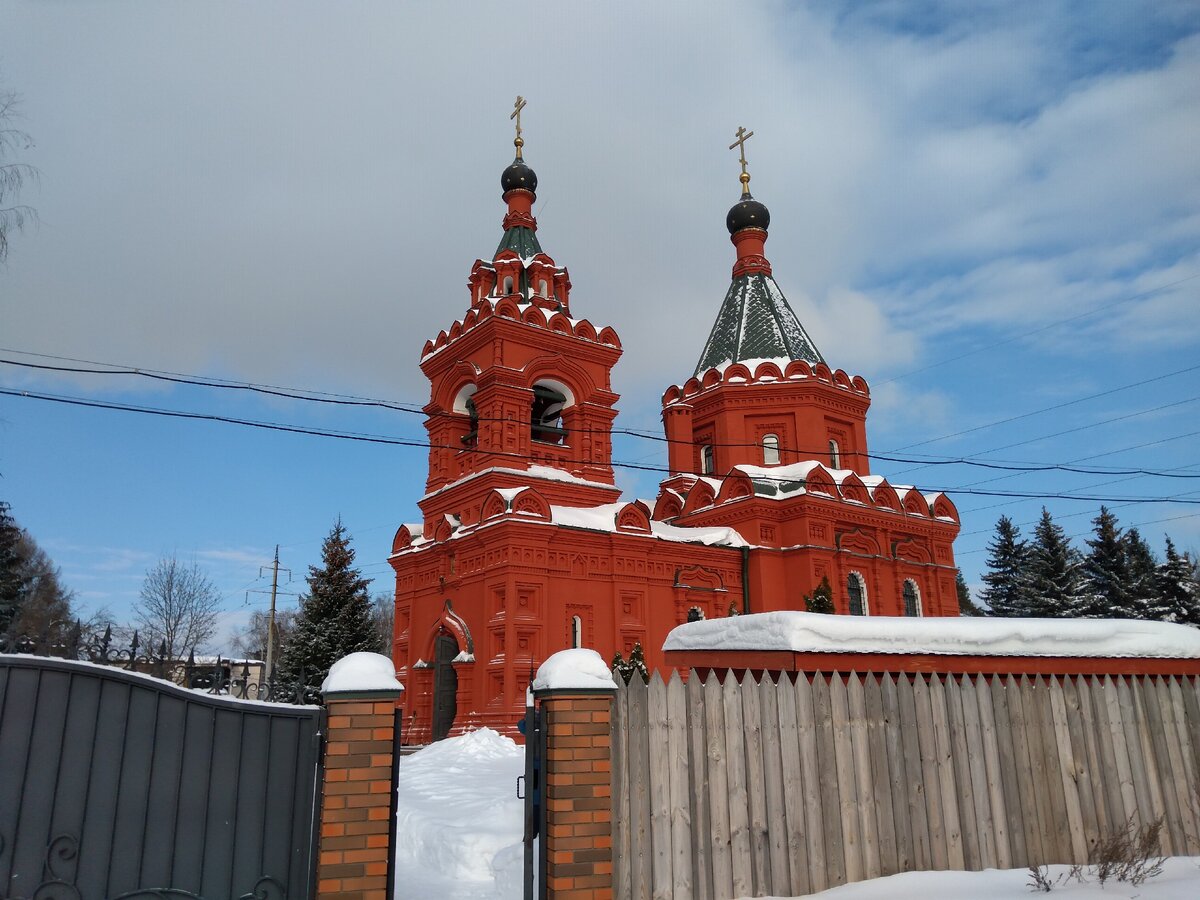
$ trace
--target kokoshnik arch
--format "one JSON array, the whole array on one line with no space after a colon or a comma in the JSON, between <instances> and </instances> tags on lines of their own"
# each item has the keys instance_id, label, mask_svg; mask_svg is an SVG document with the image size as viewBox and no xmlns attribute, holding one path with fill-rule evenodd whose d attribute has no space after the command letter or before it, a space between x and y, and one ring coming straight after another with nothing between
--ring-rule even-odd
<instances>
[{"instance_id":1,"label":"kokoshnik arch","mask_svg":"<svg viewBox=\"0 0 1200 900\"><path fill-rule=\"evenodd\" d=\"M690 618L804 608L804 597L828 577L837 614L957 616L953 543L961 523L951 500L870 474L865 421L871 395L864 379L829 367L780 291L764 251L771 214L749 191L744 128L738 131L742 193L725 220L736 254L731 283L692 377L666 390L661 399L670 470L655 499L622 501L613 474L611 432L617 413L610 375L622 352L617 332L573 313L569 273L542 249L532 211L539 180L524 156L517 98L516 159L502 172L503 234L492 259L475 261L468 280L470 303L465 315L425 344L419 365L431 384L426 423L430 443L429 470L419 523L399 526L389 558L397 576L393 657L405 691L406 741L419 744L482 725L513 736L531 675L550 654L570 646L591 647L607 658L641 644L650 668L665 665L661 647L668 631Z\"/></svg>"}]
</instances>

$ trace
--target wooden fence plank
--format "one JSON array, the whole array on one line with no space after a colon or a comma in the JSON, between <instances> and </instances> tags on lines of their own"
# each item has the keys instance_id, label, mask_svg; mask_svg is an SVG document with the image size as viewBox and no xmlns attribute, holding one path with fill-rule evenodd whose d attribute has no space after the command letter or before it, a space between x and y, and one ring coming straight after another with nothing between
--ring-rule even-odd
<instances>
[{"instance_id":1,"label":"wooden fence plank","mask_svg":"<svg viewBox=\"0 0 1200 900\"><path fill-rule=\"evenodd\" d=\"M1104 784L1107 771L1103 765L1094 707L1091 698L1090 680L1085 676L1077 676L1070 679L1078 699L1079 713L1090 783L1092 791L1097 836L1109 833L1106 790Z\"/></svg>"},{"instance_id":2,"label":"wooden fence plank","mask_svg":"<svg viewBox=\"0 0 1200 900\"><path fill-rule=\"evenodd\" d=\"M881 685L884 718L883 723L886 749L888 757L889 787L891 791L893 820L896 830L897 864L900 871L912 871L915 866L915 858L912 827L909 818L908 780L901 731L901 722L897 687L895 677L890 673L884 675Z\"/></svg>"},{"instance_id":3,"label":"wooden fence plank","mask_svg":"<svg viewBox=\"0 0 1200 900\"><path fill-rule=\"evenodd\" d=\"M838 814L840 800L836 774L836 760L831 715L831 702L829 686L824 674L816 673L811 684L817 752L817 759L821 800L821 819L824 830L824 836L826 879L829 885L836 886L846 882L846 869L840 818Z\"/></svg>"},{"instance_id":4,"label":"wooden fence plank","mask_svg":"<svg viewBox=\"0 0 1200 900\"><path fill-rule=\"evenodd\" d=\"M948 869L961 870L965 868L965 864L958 807L958 793L953 764L953 750L949 727L945 685L937 675L932 675L929 682L931 713L934 731L940 795L946 838Z\"/></svg>"},{"instance_id":5,"label":"wooden fence plank","mask_svg":"<svg viewBox=\"0 0 1200 900\"><path fill-rule=\"evenodd\" d=\"M766 893L780 895L790 893L789 851L784 781L780 735L780 715L776 682L769 674L764 674L759 686L759 703L762 725L763 784L766 796L767 840L770 878L766 886Z\"/></svg>"},{"instance_id":6,"label":"wooden fence plank","mask_svg":"<svg viewBox=\"0 0 1200 900\"><path fill-rule=\"evenodd\" d=\"M770 894L768 886L770 881L770 863L768 846L765 780L765 765L763 756L762 720L758 682L748 672L741 681L740 690L742 706L748 813L752 893L757 896Z\"/></svg>"},{"instance_id":7,"label":"wooden fence plank","mask_svg":"<svg viewBox=\"0 0 1200 900\"><path fill-rule=\"evenodd\" d=\"M1147 754L1153 761L1153 785L1157 785L1156 798L1164 820L1164 830L1170 839L1170 852L1164 843L1163 852L1182 853L1185 842L1181 826L1181 819L1176 795L1172 785L1175 776L1171 768L1165 740L1165 728L1157 701L1157 693L1151 676L1143 676L1134 679L1135 692L1139 706L1139 724Z\"/></svg>"},{"instance_id":8,"label":"wooden fence plank","mask_svg":"<svg viewBox=\"0 0 1200 900\"><path fill-rule=\"evenodd\" d=\"M796 710L796 692L787 675L781 677L775 688L780 725L780 743L783 771L783 791L786 820L786 837L790 879L787 894L797 896L810 893L808 849L809 836L806 832L800 741ZM809 777L816 777L816 772L810 769Z\"/></svg>"},{"instance_id":9,"label":"wooden fence plank","mask_svg":"<svg viewBox=\"0 0 1200 900\"><path fill-rule=\"evenodd\" d=\"M1029 865L1016 765L1011 728L1008 693L1003 676L995 675L987 682L990 694L995 736L1006 820L1006 833L1009 849L1009 867L1020 868Z\"/></svg>"},{"instance_id":10,"label":"wooden fence plank","mask_svg":"<svg viewBox=\"0 0 1200 900\"><path fill-rule=\"evenodd\" d=\"M826 815L838 815L841 825L847 882L855 882L864 879L859 827L858 805L866 800L860 797L855 782L853 750L850 732L848 702L845 682L840 674L835 673L830 677L829 686L835 765L833 771L838 783L839 807L835 810L826 809Z\"/></svg>"},{"instance_id":11,"label":"wooden fence plank","mask_svg":"<svg viewBox=\"0 0 1200 900\"><path fill-rule=\"evenodd\" d=\"M895 823L892 800L884 720L882 686L874 675L865 675L864 680L864 698L867 715L867 733L870 752L872 773L870 803L874 808L879 846L880 870L882 875L891 875L900 871L898 858Z\"/></svg>"},{"instance_id":12,"label":"wooden fence plank","mask_svg":"<svg viewBox=\"0 0 1200 900\"><path fill-rule=\"evenodd\" d=\"M1193 752L1193 746L1189 736L1185 707L1179 678L1171 677L1163 680L1169 694L1172 717L1175 727L1186 787L1188 816L1188 854L1194 855L1200 852L1200 768ZM1198 727L1196 736L1200 738L1200 727Z\"/></svg>"},{"instance_id":13,"label":"wooden fence plank","mask_svg":"<svg viewBox=\"0 0 1200 900\"><path fill-rule=\"evenodd\" d=\"M979 818L975 803L975 793L972 787L969 752L962 706L963 686L956 676L947 676L945 683L946 699L955 782L958 790L956 799L959 805L959 818L963 845L964 865L967 870L974 871L982 868L982 856L980 848L980 831Z\"/></svg>"},{"instance_id":14,"label":"wooden fence plank","mask_svg":"<svg viewBox=\"0 0 1200 900\"><path fill-rule=\"evenodd\" d=\"M1099 765L1097 771L1103 773L1103 777L1098 779L1102 791L1105 814L1103 833L1108 834L1116 825L1125 821L1124 805L1121 792L1122 788L1120 772L1117 764L1112 732L1108 717L1106 688L1102 678L1093 676L1086 679L1090 696ZM1128 771L1126 759L1126 776Z\"/></svg>"},{"instance_id":15,"label":"wooden fence plank","mask_svg":"<svg viewBox=\"0 0 1200 900\"><path fill-rule=\"evenodd\" d=\"M937 758L936 740L930 703L929 685L924 676L918 674L913 681L913 692L917 721L917 730L922 780L925 796L929 835L930 869L943 870L949 867Z\"/></svg>"},{"instance_id":16,"label":"wooden fence plank","mask_svg":"<svg viewBox=\"0 0 1200 900\"><path fill-rule=\"evenodd\" d=\"M691 844L691 853L693 861L693 900L713 900L711 852L710 800L706 732L706 716L704 684L694 669L689 675L686 689L688 708L689 778L693 806Z\"/></svg>"},{"instance_id":17,"label":"wooden fence plank","mask_svg":"<svg viewBox=\"0 0 1200 900\"><path fill-rule=\"evenodd\" d=\"M671 881L672 897L693 897L691 846L692 816L692 794L690 789L686 691L677 669L672 674L667 686L667 705L668 743L667 747L670 811Z\"/></svg>"},{"instance_id":18,"label":"wooden fence plank","mask_svg":"<svg viewBox=\"0 0 1200 900\"><path fill-rule=\"evenodd\" d=\"M1177 729L1168 679L1155 676L1149 689L1155 695L1162 722L1169 767L1172 775L1166 787L1174 792L1181 839L1177 842L1177 853L1184 854L1199 834L1192 814L1191 795L1194 787L1189 766L1185 765L1182 747L1185 740Z\"/></svg>"},{"instance_id":19,"label":"wooden fence plank","mask_svg":"<svg viewBox=\"0 0 1200 900\"><path fill-rule=\"evenodd\" d=\"M1143 825L1153 821L1157 814L1153 803L1147 767L1140 735L1137 726L1137 715L1131 685L1126 679L1118 678L1115 682L1120 712L1119 719L1125 735L1125 747L1128 752L1136 802L1136 822Z\"/></svg>"},{"instance_id":20,"label":"wooden fence plank","mask_svg":"<svg viewBox=\"0 0 1200 900\"><path fill-rule=\"evenodd\" d=\"M1066 723L1071 751L1071 774L1077 794L1077 800L1082 820L1082 837L1085 848L1084 859L1090 859L1099 839L1100 832L1095 789L1093 784L1095 771L1091 765L1088 748L1088 737L1084 722L1082 706L1078 683L1082 678L1067 676L1060 685L1065 707Z\"/></svg>"},{"instance_id":21,"label":"wooden fence plank","mask_svg":"<svg viewBox=\"0 0 1200 900\"><path fill-rule=\"evenodd\" d=\"M878 878L881 874L878 844L878 828L872 801L872 780L870 750L867 731L864 685L864 676L852 673L847 686L847 698L855 777L859 799L858 806L858 826L861 842L864 879Z\"/></svg>"},{"instance_id":22,"label":"wooden fence plank","mask_svg":"<svg viewBox=\"0 0 1200 900\"><path fill-rule=\"evenodd\" d=\"M802 784L805 826L805 836L809 862L809 891L815 893L826 889L829 885L826 862L828 855L825 848L821 788L823 776L817 753L816 716L813 703L812 687L805 675L801 672L794 685L794 693L799 740L800 764L803 780Z\"/></svg>"},{"instance_id":23,"label":"wooden fence plank","mask_svg":"<svg viewBox=\"0 0 1200 900\"><path fill-rule=\"evenodd\" d=\"M650 808L650 761L648 688L639 677L633 677L628 687L629 731L630 794L631 896L637 900L649 900L652 890L652 858Z\"/></svg>"},{"instance_id":24,"label":"wooden fence plank","mask_svg":"<svg viewBox=\"0 0 1200 900\"><path fill-rule=\"evenodd\" d=\"M1034 693L1038 719L1038 729L1043 745L1044 772L1051 813L1052 833L1055 849L1054 862L1066 863L1074 861L1074 851L1072 847L1072 830L1068 815L1066 799L1061 773L1062 769L1054 723L1053 704L1049 682L1041 674L1034 679Z\"/></svg>"},{"instance_id":25,"label":"wooden fence plank","mask_svg":"<svg viewBox=\"0 0 1200 900\"><path fill-rule=\"evenodd\" d=\"M730 849L734 897L750 896L753 891L753 883L746 772L746 749L744 745L744 723L741 698L742 686L729 674L722 686L722 695L725 718L725 727Z\"/></svg>"},{"instance_id":26,"label":"wooden fence plank","mask_svg":"<svg viewBox=\"0 0 1200 900\"><path fill-rule=\"evenodd\" d=\"M1006 869L1012 867L1012 849L1009 834L1009 823L1004 794L1004 785L1001 769L997 731L996 713L993 707L989 679L979 673L973 680L976 693L980 734L982 739L985 775L991 812L996 864L998 868Z\"/></svg>"},{"instance_id":27,"label":"wooden fence plank","mask_svg":"<svg viewBox=\"0 0 1200 900\"><path fill-rule=\"evenodd\" d=\"M1034 773L1031 743L1025 721L1026 679L1023 675L1019 681L1010 674L1006 679L1006 688L1019 794L1023 813L1022 821L1029 865L1044 865L1052 854L1044 839L1044 799L1039 796L1039 788Z\"/></svg>"},{"instance_id":28,"label":"wooden fence plank","mask_svg":"<svg viewBox=\"0 0 1200 900\"><path fill-rule=\"evenodd\" d=\"M711 849L714 900L728 900L734 896L730 836L728 774L726 760L725 719L722 687L715 673L710 673L704 687L710 807Z\"/></svg>"},{"instance_id":29,"label":"wooden fence plank","mask_svg":"<svg viewBox=\"0 0 1200 900\"><path fill-rule=\"evenodd\" d=\"M1076 768L1076 755L1070 739L1065 699L1060 681L1056 677L1050 676L1047 683L1049 694L1053 737L1057 750L1057 770L1063 791L1071 856L1070 861L1082 864L1088 860L1088 848L1084 831Z\"/></svg>"},{"instance_id":30,"label":"wooden fence plank","mask_svg":"<svg viewBox=\"0 0 1200 900\"><path fill-rule=\"evenodd\" d=\"M907 803L907 823L911 830L914 868L919 871L929 870L932 866L926 798L918 735L919 725L916 710L913 682L907 674L897 675L896 688L899 704L899 726L905 769L905 792Z\"/></svg>"},{"instance_id":31,"label":"wooden fence plank","mask_svg":"<svg viewBox=\"0 0 1200 900\"><path fill-rule=\"evenodd\" d=\"M669 757L669 730L667 718L666 687L659 672L655 670L647 687L648 714L650 822L651 876L651 897L655 900L670 900L672 852L670 812L671 808Z\"/></svg>"},{"instance_id":32,"label":"wooden fence plank","mask_svg":"<svg viewBox=\"0 0 1200 900\"><path fill-rule=\"evenodd\" d=\"M1116 766L1115 770L1109 770L1110 774L1116 772L1121 795L1120 807L1113 824L1118 827L1132 818L1134 822L1140 821L1137 817L1137 791L1134 781L1133 769L1125 735L1122 712L1120 704L1120 692L1116 681L1106 674L1103 681L1103 703L1104 717L1107 723Z\"/></svg>"},{"instance_id":33,"label":"wooden fence plank","mask_svg":"<svg viewBox=\"0 0 1200 900\"><path fill-rule=\"evenodd\" d=\"M963 727L967 750L967 763L966 768L970 775L970 788L975 810L980 868L995 868L997 864L995 836L980 723L979 701L973 676L965 675L959 681L960 697L963 713Z\"/></svg>"},{"instance_id":34,"label":"wooden fence plank","mask_svg":"<svg viewBox=\"0 0 1200 900\"><path fill-rule=\"evenodd\" d=\"M631 876L629 864L630 854L629 832L630 814L630 795L628 775L628 716L627 707L628 689L624 684L620 684L614 696L612 712L612 747L613 859L614 896L621 900L628 900L632 897Z\"/></svg>"}]
</instances>

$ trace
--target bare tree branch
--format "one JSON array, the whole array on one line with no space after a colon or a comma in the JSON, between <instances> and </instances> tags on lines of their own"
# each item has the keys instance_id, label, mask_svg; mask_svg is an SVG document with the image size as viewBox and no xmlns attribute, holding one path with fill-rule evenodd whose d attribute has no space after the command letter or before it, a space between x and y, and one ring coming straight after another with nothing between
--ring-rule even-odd
<instances>
[{"instance_id":1,"label":"bare tree branch","mask_svg":"<svg viewBox=\"0 0 1200 900\"><path fill-rule=\"evenodd\" d=\"M164 642L168 658L175 659L193 650L204 649L215 633L222 599L214 585L195 563L186 566L173 555L162 559L147 573L133 617L145 643L156 652Z\"/></svg>"}]
</instances>

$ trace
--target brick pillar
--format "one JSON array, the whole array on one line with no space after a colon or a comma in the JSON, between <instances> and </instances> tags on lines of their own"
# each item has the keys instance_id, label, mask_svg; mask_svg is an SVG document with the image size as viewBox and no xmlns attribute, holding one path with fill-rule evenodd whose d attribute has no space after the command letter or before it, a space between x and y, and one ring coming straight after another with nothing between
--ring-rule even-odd
<instances>
[{"instance_id":1,"label":"brick pillar","mask_svg":"<svg viewBox=\"0 0 1200 900\"><path fill-rule=\"evenodd\" d=\"M540 705L546 737L545 782L545 828L543 832L547 894L553 898L587 898L591 900L612 900L611 741L610 731L612 692L549 689L535 692Z\"/></svg>"},{"instance_id":2,"label":"brick pillar","mask_svg":"<svg viewBox=\"0 0 1200 900\"><path fill-rule=\"evenodd\" d=\"M393 790L393 755L396 721L396 703L402 691L400 684L388 689L355 689L353 677L334 683L338 662L332 670L324 691L327 721L316 900L391 900L387 897ZM345 659L370 655L384 661L394 680L392 661L377 654L353 654Z\"/></svg>"}]
</instances>

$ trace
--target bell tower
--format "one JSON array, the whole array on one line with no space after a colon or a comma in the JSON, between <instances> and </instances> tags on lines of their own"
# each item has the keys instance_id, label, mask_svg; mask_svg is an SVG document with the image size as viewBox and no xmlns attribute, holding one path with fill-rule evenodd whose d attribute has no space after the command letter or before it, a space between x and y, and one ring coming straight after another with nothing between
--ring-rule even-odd
<instances>
[{"instance_id":1,"label":"bell tower","mask_svg":"<svg viewBox=\"0 0 1200 900\"><path fill-rule=\"evenodd\" d=\"M479 259L472 265L468 281L470 300L467 314L425 344L420 365L431 385L430 401L424 409L430 448L426 494L420 503L426 535L479 522L482 501L491 491L533 486L547 503L568 506L591 506L615 501L619 495L611 464L611 429L618 397L611 389L611 370L622 353L617 332L572 315L569 272L542 250L533 213L539 178L523 158L521 114L526 102L518 96L512 115L516 128L514 161L501 173L502 197L506 205L501 241L490 260Z\"/></svg>"}]
</instances>

